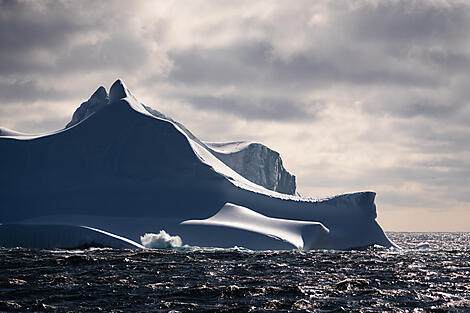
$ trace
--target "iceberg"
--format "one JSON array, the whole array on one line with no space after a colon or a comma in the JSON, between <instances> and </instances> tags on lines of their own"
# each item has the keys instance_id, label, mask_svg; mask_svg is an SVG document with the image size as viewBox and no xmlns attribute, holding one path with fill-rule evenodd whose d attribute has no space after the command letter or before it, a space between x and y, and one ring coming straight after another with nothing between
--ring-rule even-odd
<instances>
[{"instance_id":1,"label":"iceberg","mask_svg":"<svg viewBox=\"0 0 470 313\"><path fill-rule=\"evenodd\" d=\"M375 192L368 191L339 195L324 199L303 198L295 194L295 177L285 170L278 153L260 144L242 143L215 144L202 142L180 123L140 103L120 79L110 87L109 95L102 86L76 110L70 123L63 129L44 135L27 135L4 129L0 134L0 239L0 246L11 247L20 246L34 248L71 248L92 245L120 248L137 248L187 245L205 247L229 247L238 246L259 250L286 249L349 249L377 245L388 247L394 246L376 220ZM153 234L161 229L165 233Z\"/></svg>"}]
</instances>

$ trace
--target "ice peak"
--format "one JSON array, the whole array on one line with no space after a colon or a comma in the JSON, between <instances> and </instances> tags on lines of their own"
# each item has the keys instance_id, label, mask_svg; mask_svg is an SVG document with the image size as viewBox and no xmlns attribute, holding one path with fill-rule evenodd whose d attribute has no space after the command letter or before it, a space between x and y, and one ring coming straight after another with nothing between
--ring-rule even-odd
<instances>
[{"instance_id":1,"label":"ice peak","mask_svg":"<svg viewBox=\"0 0 470 313\"><path fill-rule=\"evenodd\" d=\"M92 98L105 99L108 95L105 88L106 87L100 86L92 95L90 98L90 99Z\"/></svg>"},{"instance_id":2,"label":"ice peak","mask_svg":"<svg viewBox=\"0 0 470 313\"><path fill-rule=\"evenodd\" d=\"M66 128L70 127L78 123L86 118L92 114L98 111L104 107L108 104L108 95L106 89L101 85L91 96L88 100L82 103L79 108L77 108L73 115L72 119L66 126Z\"/></svg>"},{"instance_id":3,"label":"ice peak","mask_svg":"<svg viewBox=\"0 0 470 313\"><path fill-rule=\"evenodd\" d=\"M103 86L100 86L90 97L88 101L84 103L88 103L88 106L103 106L107 104L108 102L108 94L106 90Z\"/></svg>"},{"instance_id":4,"label":"ice peak","mask_svg":"<svg viewBox=\"0 0 470 313\"><path fill-rule=\"evenodd\" d=\"M117 79L113 84L110 89L110 95L109 93L110 98L110 102L118 101L119 100L127 97L131 95L130 91L128 89L124 83L121 79Z\"/></svg>"}]
</instances>

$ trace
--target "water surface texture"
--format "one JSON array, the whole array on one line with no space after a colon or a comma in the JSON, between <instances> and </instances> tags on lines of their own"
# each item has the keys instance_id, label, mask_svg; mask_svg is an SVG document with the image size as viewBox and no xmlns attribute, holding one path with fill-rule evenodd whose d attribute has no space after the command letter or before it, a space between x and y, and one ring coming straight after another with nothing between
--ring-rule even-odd
<instances>
[{"instance_id":1,"label":"water surface texture","mask_svg":"<svg viewBox=\"0 0 470 313\"><path fill-rule=\"evenodd\" d=\"M359 251L310 251L255 252L239 248L229 249L209 249L187 248L176 250L129 250L95 249L67 251L54 251L18 249L0 249L0 311L104 312L178 312L352 312L470 312L470 233L387 233L403 250L375 248Z\"/></svg>"}]
</instances>

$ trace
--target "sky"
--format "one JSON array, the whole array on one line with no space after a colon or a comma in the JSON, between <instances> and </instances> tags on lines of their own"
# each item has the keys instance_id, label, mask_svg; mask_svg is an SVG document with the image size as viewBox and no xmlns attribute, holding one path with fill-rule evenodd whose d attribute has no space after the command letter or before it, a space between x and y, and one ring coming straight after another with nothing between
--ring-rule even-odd
<instances>
[{"instance_id":1,"label":"sky","mask_svg":"<svg viewBox=\"0 0 470 313\"><path fill-rule=\"evenodd\" d=\"M470 1L411 0L289 1L12 1L0 0L0 126L28 133L42 133L63 128L77 107L101 85L107 88L118 78L122 79L141 102L181 122L202 140L213 141L249 140L263 143L281 153L285 167L297 177L298 190L303 196L319 197L364 190L375 190L379 222L386 231L470 231L470 31Z\"/></svg>"}]
</instances>

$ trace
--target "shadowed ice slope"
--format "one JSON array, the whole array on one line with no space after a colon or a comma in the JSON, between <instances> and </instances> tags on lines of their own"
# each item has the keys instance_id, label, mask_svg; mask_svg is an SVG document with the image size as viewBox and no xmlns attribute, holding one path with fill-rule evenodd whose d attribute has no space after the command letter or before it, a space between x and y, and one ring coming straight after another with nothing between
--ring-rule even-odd
<instances>
[{"instance_id":1,"label":"shadowed ice slope","mask_svg":"<svg viewBox=\"0 0 470 313\"><path fill-rule=\"evenodd\" d=\"M109 103L109 97L104 87L100 86L93 94L90 99L82 103L76 110L73 115L72 120L65 127L70 127L80 122L101 109Z\"/></svg>"},{"instance_id":2,"label":"shadowed ice slope","mask_svg":"<svg viewBox=\"0 0 470 313\"><path fill-rule=\"evenodd\" d=\"M278 193L257 185L238 174L212 154L207 147L172 120L157 117L140 104L119 79L111 86L108 102L93 112L82 110L66 129L44 136L22 136L8 133L0 138L0 224L0 245L21 245L21 240L12 240L11 229L26 238L33 225L42 225L42 234L49 226L52 233L59 226L86 226L137 241L142 234L165 229L168 233L181 236L184 243L192 245L229 247L236 245L256 249L285 249L291 247L307 249L323 248L342 249L378 244L385 246L392 245L376 221L376 214L373 191L336 196L330 199L310 200ZM216 223L180 223L188 220L211 220L210 216L220 216L227 212L227 202L242 208L235 226L224 218ZM284 226L305 224L314 225L310 232L301 227ZM315 229L324 229L321 241ZM106 100L101 91L96 97ZM26 227L10 225L31 225ZM101 239L93 238L100 244ZM38 238L37 247L41 246Z\"/></svg>"},{"instance_id":3,"label":"shadowed ice slope","mask_svg":"<svg viewBox=\"0 0 470 313\"><path fill-rule=\"evenodd\" d=\"M291 175L283 166L281 157L278 153L259 143L246 143L240 142L218 143L203 143L195 136L182 124L156 110L141 104L148 112L158 118L170 121L186 134L189 138L208 150L233 170L250 181L256 184L277 192L294 195L296 187L295 176ZM101 86L93 94L90 99L82 103L73 114L72 120L68 123L66 127L70 127L82 121L103 108L109 104L110 100L105 88Z\"/></svg>"}]
</instances>

